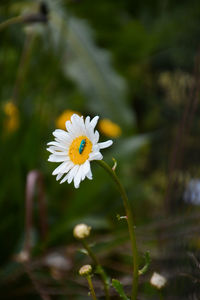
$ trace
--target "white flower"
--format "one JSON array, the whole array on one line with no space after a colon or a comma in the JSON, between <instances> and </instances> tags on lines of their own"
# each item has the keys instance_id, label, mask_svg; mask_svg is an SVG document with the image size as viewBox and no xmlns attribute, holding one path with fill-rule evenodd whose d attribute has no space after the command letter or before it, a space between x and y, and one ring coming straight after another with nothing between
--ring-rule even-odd
<instances>
[{"instance_id":1,"label":"white flower","mask_svg":"<svg viewBox=\"0 0 200 300\"><path fill-rule=\"evenodd\" d=\"M47 144L51 147L47 148L47 150L52 153L49 157L48 161L53 162L63 162L53 171L52 175L56 175L56 180L63 179L59 182L62 183L68 181L70 184L73 180L75 188L79 187L81 181L83 181L86 177L92 180L92 174L90 166L90 161L95 160L101 160L103 157L100 150L111 146L113 142L110 140L102 143L98 143L99 139L99 133L96 129L94 132L94 130L99 118L98 116L94 117L91 121L88 115L85 120L81 117L76 114L72 114L71 121L67 121L65 124L67 131L56 129L53 134L56 140Z\"/></svg>"},{"instance_id":2,"label":"white flower","mask_svg":"<svg viewBox=\"0 0 200 300\"><path fill-rule=\"evenodd\" d=\"M154 272L150 280L150 282L151 284L159 289L160 289L165 286L165 285L167 281L165 277L155 272Z\"/></svg>"},{"instance_id":3,"label":"white flower","mask_svg":"<svg viewBox=\"0 0 200 300\"><path fill-rule=\"evenodd\" d=\"M78 239L84 239L90 235L91 227L85 224L79 224L75 226L73 232L74 237Z\"/></svg>"}]
</instances>

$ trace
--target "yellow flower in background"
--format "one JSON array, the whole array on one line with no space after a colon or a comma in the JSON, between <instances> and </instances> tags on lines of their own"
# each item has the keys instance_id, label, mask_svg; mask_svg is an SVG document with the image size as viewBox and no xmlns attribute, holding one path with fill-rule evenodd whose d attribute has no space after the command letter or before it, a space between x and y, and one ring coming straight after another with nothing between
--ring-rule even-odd
<instances>
[{"instance_id":1,"label":"yellow flower in background","mask_svg":"<svg viewBox=\"0 0 200 300\"><path fill-rule=\"evenodd\" d=\"M107 119L103 119L99 121L99 129L101 132L102 133L106 136L110 137L115 138L119 137L122 133L122 131L119 125L115 123L114 124L111 120Z\"/></svg>"},{"instance_id":2,"label":"yellow flower in background","mask_svg":"<svg viewBox=\"0 0 200 300\"><path fill-rule=\"evenodd\" d=\"M4 123L4 127L6 132L11 132L9 133L16 131L19 127L19 111L17 107L10 101L6 103L5 103L3 107L3 111L5 116Z\"/></svg>"},{"instance_id":3,"label":"yellow flower in background","mask_svg":"<svg viewBox=\"0 0 200 300\"><path fill-rule=\"evenodd\" d=\"M56 122L56 126L57 128L65 130L65 122L70 120L72 115L74 114L81 115L77 112L72 110L66 110L57 118Z\"/></svg>"}]
</instances>

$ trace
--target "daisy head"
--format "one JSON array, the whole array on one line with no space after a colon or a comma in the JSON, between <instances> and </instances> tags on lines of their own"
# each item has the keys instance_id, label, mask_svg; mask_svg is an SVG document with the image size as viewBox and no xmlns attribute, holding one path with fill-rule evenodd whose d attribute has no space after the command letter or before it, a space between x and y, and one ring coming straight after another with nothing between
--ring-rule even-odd
<instances>
[{"instance_id":1,"label":"daisy head","mask_svg":"<svg viewBox=\"0 0 200 300\"><path fill-rule=\"evenodd\" d=\"M95 160L101 160L103 157L100 150L111 146L113 142L110 140L102 143L98 143L99 139L99 134L95 127L98 121L99 117L95 116L91 121L88 115L85 120L81 117L76 114L73 114L70 121L66 121L65 125L67 130L56 129L53 133L55 140L49 143L47 149L51 154L49 157L48 161L55 162L60 162L61 164L54 170L52 174L56 176L56 181L61 179L60 184L66 181L70 184L73 180L75 188L79 187L81 181L85 179L85 178L92 179L92 174L90 166L90 161Z\"/></svg>"}]
</instances>

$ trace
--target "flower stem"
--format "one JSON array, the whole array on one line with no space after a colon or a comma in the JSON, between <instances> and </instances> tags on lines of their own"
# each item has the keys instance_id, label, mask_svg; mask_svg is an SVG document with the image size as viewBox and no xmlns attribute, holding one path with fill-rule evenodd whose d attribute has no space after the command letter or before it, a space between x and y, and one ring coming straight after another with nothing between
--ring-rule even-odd
<instances>
[{"instance_id":1,"label":"flower stem","mask_svg":"<svg viewBox=\"0 0 200 300\"><path fill-rule=\"evenodd\" d=\"M96 296L92 282L91 276L89 275L86 277L88 282L91 294L93 300L97 300Z\"/></svg>"},{"instance_id":2,"label":"flower stem","mask_svg":"<svg viewBox=\"0 0 200 300\"><path fill-rule=\"evenodd\" d=\"M86 241L87 240L82 239L81 241L85 249L87 250L88 254L91 258L94 264L95 264L99 274L101 277L102 282L104 286L104 290L106 298L106 300L108 300L110 299L109 292L109 285L107 281L107 276L98 259L89 246Z\"/></svg>"},{"instance_id":3,"label":"flower stem","mask_svg":"<svg viewBox=\"0 0 200 300\"><path fill-rule=\"evenodd\" d=\"M17 24L18 23L22 23L24 20L25 19L21 16L16 16L18 17L14 17L9 19L5 21L0 24L0 31L11 25Z\"/></svg>"},{"instance_id":4,"label":"flower stem","mask_svg":"<svg viewBox=\"0 0 200 300\"><path fill-rule=\"evenodd\" d=\"M132 291L131 298L132 300L136 300L137 299L138 285L138 252L136 242L135 234L133 217L129 201L126 193L125 190L116 174L108 164L102 160L98 160L100 161L95 161L109 173L116 184L119 191L123 200L124 205L127 218L128 227L130 236L132 249L133 255L133 274Z\"/></svg>"}]
</instances>

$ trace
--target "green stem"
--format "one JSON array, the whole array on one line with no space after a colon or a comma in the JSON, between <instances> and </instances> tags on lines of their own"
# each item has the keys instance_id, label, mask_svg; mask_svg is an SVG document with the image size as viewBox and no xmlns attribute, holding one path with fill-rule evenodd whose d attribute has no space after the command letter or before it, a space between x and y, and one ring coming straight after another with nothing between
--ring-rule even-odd
<instances>
[{"instance_id":1,"label":"green stem","mask_svg":"<svg viewBox=\"0 0 200 300\"><path fill-rule=\"evenodd\" d=\"M159 296L160 300L163 300L164 299L163 295L161 291L159 291Z\"/></svg>"},{"instance_id":2,"label":"green stem","mask_svg":"<svg viewBox=\"0 0 200 300\"><path fill-rule=\"evenodd\" d=\"M91 258L93 262L96 266L98 270L99 274L101 277L102 282L104 286L104 290L106 298L106 300L108 300L110 299L109 292L109 287L108 283L106 279L107 277L105 273L105 272L101 266L99 261L98 259L91 249L87 243L83 238L81 241L85 249L87 250L88 254Z\"/></svg>"},{"instance_id":3,"label":"green stem","mask_svg":"<svg viewBox=\"0 0 200 300\"><path fill-rule=\"evenodd\" d=\"M92 282L91 277L89 274L86 278L87 278L90 290L91 294L93 300L97 300L96 296Z\"/></svg>"},{"instance_id":4,"label":"green stem","mask_svg":"<svg viewBox=\"0 0 200 300\"><path fill-rule=\"evenodd\" d=\"M132 300L136 300L137 299L138 285L138 252L136 242L135 234L133 217L130 205L128 199L127 195L124 188L119 180L119 179L116 174L108 164L102 160L98 160L100 161L95 161L109 173L116 184L119 191L123 200L124 205L127 218L128 227L130 236L132 249L133 255L133 274L132 291L131 298Z\"/></svg>"},{"instance_id":5,"label":"green stem","mask_svg":"<svg viewBox=\"0 0 200 300\"><path fill-rule=\"evenodd\" d=\"M22 23L24 20L25 19L21 16L16 16L18 17L14 17L7 20L0 24L0 31L6 28L11 25L17 24L18 23Z\"/></svg>"}]
</instances>

